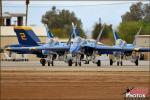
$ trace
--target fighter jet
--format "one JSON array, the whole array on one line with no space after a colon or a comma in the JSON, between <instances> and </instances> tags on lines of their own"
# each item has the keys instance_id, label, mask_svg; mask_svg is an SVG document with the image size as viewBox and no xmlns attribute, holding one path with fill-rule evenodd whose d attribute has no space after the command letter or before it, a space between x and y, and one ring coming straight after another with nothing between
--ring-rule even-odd
<instances>
[{"instance_id":1,"label":"fighter jet","mask_svg":"<svg viewBox=\"0 0 150 100\"><path fill-rule=\"evenodd\" d=\"M150 52L150 48L139 47L135 45L135 41L134 39L133 44L126 44L128 43L124 40L120 39L117 33L117 32L114 31L113 33L114 35L115 43L114 47L117 48L118 48L118 47L123 49L125 51L118 51L120 52L116 51L118 52L113 52L113 56L114 56L116 60L113 60L110 56L110 65L114 65L113 64L117 59L117 63L118 67L120 64L122 67L123 63L122 60L124 56L125 58L126 56L126 58L130 56L131 57L131 61L135 63L137 67L139 63L138 64L139 58L139 54L142 52ZM141 26L135 37L138 35L139 35L140 32L142 28Z\"/></svg>"},{"instance_id":2,"label":"fighter jet","mask_svg":"<svg viewBox=\"0 0 150 100\"><path fill-rule=\"evenodd\" d=\"M109 46L107 46L99 42L99 40L104 29L105 25L103 25L102 29L99 34L97 38L97 40L89 39L84 39L79 36L79 32L78 32L76 27L73 23L72 27L73 25L73 34L75 38L73 41L72 45L70 47L70 52L73 56L74 54L75 60L75 66L79 65L80 67L81 65L81 61L85 61L85 64L89 64L89 60L90 62L92 59L93 63L96 63L98 67L99 66L101 65L101 62L98 58L97 61L95 61L96 55L104 54L108 54L110 50L107 50L107 48L111 48L115 49L113 47ZM85 54L86 58L84 60L84 56ZM71 61L69 60L69 62L73 62Z\"/></svg>"},{"instance_id":3,"label":"fighter jet","mask_svg":"<svg viewBox=\"0 0 150 100\"><path fill-rule=\"evenodd\" d=\"M39 39L33 31L31 27L25 26L16 26L15 25L14 30L17 36L19 44L16 44L8 45L7 48L4 49L11 52L14 52L20 54L35 54L38 58L42 58L40 60L40 64L41 62L42 66L46 66L45 65L47 61L49 67L51 63L52 67L54 64L53 60L54 61L56 59L57 55L60 56L65 55L65 53L69 51L70 45L70 44L60 42L56 41L55 42L53 36L51 32L47 30L48 40L46 43L41 43Z\"/></svg>"}]
</instances>

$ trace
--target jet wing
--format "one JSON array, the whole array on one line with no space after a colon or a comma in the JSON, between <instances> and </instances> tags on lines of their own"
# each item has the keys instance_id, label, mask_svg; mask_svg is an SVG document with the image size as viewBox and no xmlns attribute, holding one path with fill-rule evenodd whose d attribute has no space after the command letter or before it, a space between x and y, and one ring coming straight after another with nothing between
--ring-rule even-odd
<instances>
[{"instance_id":1,"label":"jet wing","mask_svg":"<svg viewBox=\"0 0 150 100\"><path fill-rule=\"evenodd\" d=\"M136 47L125 47L113 46L99 45L94 46L90 45L92 46L88 45L82 46L85 48L91 48L97 51L98 53L103 54L113 54L113 52L134 52L132 51L139 52L150 52L150 48L146 48Z\"/></svg>"},{"instance_id":2,"label":"jet wing","mask_svg":"<svg viewBox=\"0 0 150 100\"><path fill-rule=\"evenodd\" d=\"M141 52L150 52L150 48L137 47L136 48L135 46L134 51Z\"/></svg>"},{"instance_id":3,"label":"jet wing","mask_svg":"<svg viewBox=\"0 0 150 100\"><path fill-rule=\"evenodd\" d=\"M95 50L99 51L102 52L100 51L105 52L133 52L131 51L140 52L150 52L150 48L146 48L136 47L123 47L111 46L107 46L97 45L95 48Z\"/></svg>"},{"instance_id":4,"label":"jet wing","mask_svg":"<svg viewBox=\"0 0 150 100\"><path fill-rule=\"evenodd\" d=\"M43 50L57 51L68 51L69 50L69 46L64 46L50 47L39 46L35 46L33 47L9 47L5 49L8 51L13 51L26 50L34 51Z\"/></svg>"},{"instance_id":5,"label":"jet wing","mask_svg":"<svg viewBox=\"0 0 150 100\"><path fill-rule=\"evenodd\" d=\"M101 54L113 54L115 52L124 52L124 49L120 47L108 46L97 45L95 48L96 51ZM128 53L130 51L129 49Z\"/></svg>"}]
</instances>

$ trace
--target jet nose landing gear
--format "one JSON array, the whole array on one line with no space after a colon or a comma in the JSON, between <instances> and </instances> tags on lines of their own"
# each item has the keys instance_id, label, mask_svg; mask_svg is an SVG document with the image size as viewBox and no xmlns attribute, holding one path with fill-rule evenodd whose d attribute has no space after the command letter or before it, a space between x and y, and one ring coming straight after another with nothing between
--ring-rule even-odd
<instances>
[{"instance_id":1,"label":"jet nose landing gear","mask_svg":"<svg viewBox=\"0 0 150 100\"><path fill-rule=\"evenodd\" d=\"M123 62L121 61L117 61L117 66L121 65L122 66L123 66Z\"/></svg>"},{"instance_id":2,"label":"jet nose landing gear","mask_svg":"<svg viewBox=\"0 0 150 100\"><path fill-rule=\"evenodd\" d=\"M139 64L139 62L137 58L135 61L135 65L138 66Z\"/></svg>"},{"instance_id":3,"label":"jet nose landing gear","mask_svg":"<svg viewBox=\"0 0 150 100\"><path fill-rule=\"evenodd\" d=\"M46 58L44 58L40 59L40 64L41 62L42 66L46 66L45 65L47 62L48 66L51 66L49 65L54 66L54 60L55 60L57 56L55 55L50 55Z\"/></svg>"},{"instance_id":4,"label":"jet nose landing gear","mask_svg":"<svg viewBox=\"0 0 150 100\"><path fill-rule=\"evenodd\" d=\"M48 61L48 66L52 65L53 66L54 66L54 62L52 61Z\"/></svg>"},{"instance_id":5,"label":"jet nose landing gear","mask_svg":"<svg viewBox=\"0 0 150 100\"><path fill-rule=\"evenodd\" d=\"M72 59L71 59L69 60L68 61L68 66L72 66Z\"/></svg>"},{"instance_id":6,"label":"jet nose landing gear","mask_svg":"<svg viewBox=\"0 0 150 100\"><path fill-rule=\"evenodd\" d=\"M44 59L40 59L40 64L41 62L42 66L45 66L46 62L46 60Z\"/></svg>"}]
</instances>

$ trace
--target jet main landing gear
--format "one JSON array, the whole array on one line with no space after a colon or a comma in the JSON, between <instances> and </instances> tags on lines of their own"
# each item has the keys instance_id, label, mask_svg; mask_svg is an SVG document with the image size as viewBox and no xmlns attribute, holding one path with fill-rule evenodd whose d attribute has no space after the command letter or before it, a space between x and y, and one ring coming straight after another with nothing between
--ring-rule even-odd
<instances>
[{"instance_id":1,"label":"jet main landing gear","mask_svg":"<svg viewBox=\"0 0 150 100\"><path fill-rule=\"evenodd\" d=\"M99 59L97 62L97 66L101 66L101 61Z\"/></svg>"},{"instance_id":2,"label":"jet main landing gear","mask_svg":"<svg viewBox=\"0 0 150 100\"><path fill-rule=\"evenodd\" d=\"M110 66L114 65L113 64L113 60L111 58L110 60Z\"/></svg>"},{"instance_id":3,"label":"jet main landing gear","mask_svg":"<svg viewBox=\"0 0 150 100\"><path fill-rule=\"evenodd\" d=\"M139 64L139 62L137 58L135 61L135 65L138 66Z\"/></svg>"}]
</instances>

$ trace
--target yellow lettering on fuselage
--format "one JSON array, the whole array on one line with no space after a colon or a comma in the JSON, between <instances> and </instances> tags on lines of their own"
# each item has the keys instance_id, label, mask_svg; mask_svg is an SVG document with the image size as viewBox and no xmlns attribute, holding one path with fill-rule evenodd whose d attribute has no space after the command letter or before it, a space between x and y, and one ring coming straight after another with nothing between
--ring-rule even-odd
<instances>
[{"instance_id":1,"label":"yellow lettering on fuselage","mask_svg":"<svg viewBox=\"0 0 150 100\"><path fill-rule=\"evenodd\" d=\"M27 38L25 34L24 33L20 33L21 39L23 40L27 40Z\"/></svg>"}]
</instances>

